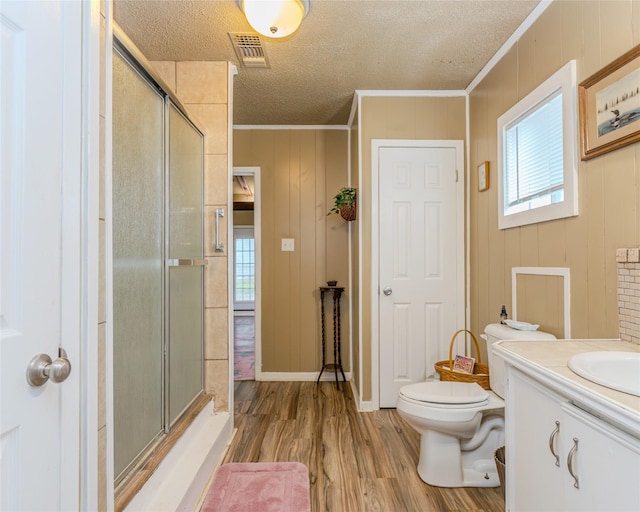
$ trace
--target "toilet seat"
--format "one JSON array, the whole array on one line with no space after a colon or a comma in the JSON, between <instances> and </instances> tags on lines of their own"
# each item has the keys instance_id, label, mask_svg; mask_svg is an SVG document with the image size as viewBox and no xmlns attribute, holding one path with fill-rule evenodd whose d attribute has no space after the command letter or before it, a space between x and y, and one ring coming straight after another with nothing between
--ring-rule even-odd
<instances>
[{"instance_id":1,"label":"toilet seat","mask_svg":"<svg viewBox=\"0 0 640 512\"><path fill-rule=\"evenodd\" d=\"M425 405L432 404L437 407L442 408L453 408L457 409L474 408L487 404L489 397L489 393L476 383L445 381L427 381L408 385L401 388L400 395L405 399L414 403L421 403Z\"/></svg>"}]
</instances>

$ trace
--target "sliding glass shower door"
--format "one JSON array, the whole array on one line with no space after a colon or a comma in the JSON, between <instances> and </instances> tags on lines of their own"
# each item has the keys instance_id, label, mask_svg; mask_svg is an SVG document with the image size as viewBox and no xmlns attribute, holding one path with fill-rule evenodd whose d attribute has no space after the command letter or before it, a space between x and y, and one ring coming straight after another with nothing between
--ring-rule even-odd
<instances>
[{"instance_id":1,"label":"sliding glass shower door","mask_svg":"<svg viewBox=\"0 0 640 512\"><path fill-rule=\"evenodd\" d=\"M203 136L156 83L128 55L113 51L113 153L112 196L113 284L114 472L117 484L144 456L149 448L165 433L203 389L203 284L204 280L203 201Z\"/></svg>"},{"instance_id":2,"label":"sliding glass shower door","mask_svg":"<svg viewBox=\"0 0 640 512\"><path fill-rule=\"evenodd\" d=\"M114 448L115 476L120 475L129 465L163 430L163 356L164 304L163 300L164 180L164 98L145 81L118 53L113 54L113 155L112 159L113 316Z\"/></svg>"},{"instance_id":3,"label":"sliding glass shower door","mask_svg":"<svg viewBox=\"0 0 640 512\"><path fill-rule=\"evenodd\" d=\"M168 363L169 367L168 392L169 396L167 424L172 425L203 387L203 270L205 263L203 233L203 150L202 137L171 102L169 108L170 137L169 142L169 172L168 295Z\"/></svg>"}]
</instances>

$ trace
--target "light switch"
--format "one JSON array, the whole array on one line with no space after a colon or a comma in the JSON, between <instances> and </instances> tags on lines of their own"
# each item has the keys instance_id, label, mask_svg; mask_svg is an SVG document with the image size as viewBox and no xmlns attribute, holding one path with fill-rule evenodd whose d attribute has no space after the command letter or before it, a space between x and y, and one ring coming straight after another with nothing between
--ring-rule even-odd
<instances>
[{"instance_id":1,"label":"light switch","mask_svg":"<svg viewBox=\"0 0 640 512\"><path fill-rule=\"evenodd\" d=\"M281 250L289 252L294 251L294 239L290 238L284 238L282 239L281 240Z\"/></svg>"}]
</instances>

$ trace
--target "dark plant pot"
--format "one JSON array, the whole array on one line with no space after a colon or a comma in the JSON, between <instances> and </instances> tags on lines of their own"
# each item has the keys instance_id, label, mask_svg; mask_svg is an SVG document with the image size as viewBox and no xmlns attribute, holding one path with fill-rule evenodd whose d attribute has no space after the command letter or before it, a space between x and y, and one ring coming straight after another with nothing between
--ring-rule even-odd
<instances>
[{"instance_id":1,"label":"dark plant pot","mask_svg":"<svg viewBox=\"0 0 640 512\"><path fill-rule=\"evenodd\" d=\"M352 221L356 220L356 203L355 200L350 208L348 205L343 205L339 206L340 214L344 220L348 221Z\"/></svg>"}]
</instances>

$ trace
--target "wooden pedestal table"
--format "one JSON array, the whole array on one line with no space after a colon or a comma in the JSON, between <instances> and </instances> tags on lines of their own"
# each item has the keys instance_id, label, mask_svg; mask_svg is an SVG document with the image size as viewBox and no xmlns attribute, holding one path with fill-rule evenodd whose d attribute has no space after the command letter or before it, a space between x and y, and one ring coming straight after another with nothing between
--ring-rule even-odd
<instances>
[{"instance_id":1,"label":"wooden pedestal table","mask_svg":"<svg viewBox=\"0 0 640 512\"><path fill-rule=\"evenodd\" d=\"M343 382L347 383L342 366L341 355L340 308L340 299L344 289L343 287L320 287L321 323L322 345L322 366L320 374L317 381L319 383L322 373L326 370L335 372L336 383L336 387L339 388L338 372L342 373ZM333 296L333 362L329 363L326 362L326 340L325 317L325 294L330 292Z\"/></svg>"}]
</instances>

